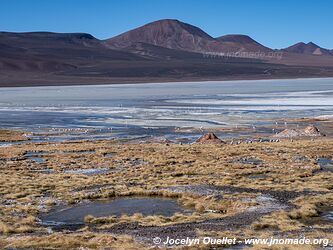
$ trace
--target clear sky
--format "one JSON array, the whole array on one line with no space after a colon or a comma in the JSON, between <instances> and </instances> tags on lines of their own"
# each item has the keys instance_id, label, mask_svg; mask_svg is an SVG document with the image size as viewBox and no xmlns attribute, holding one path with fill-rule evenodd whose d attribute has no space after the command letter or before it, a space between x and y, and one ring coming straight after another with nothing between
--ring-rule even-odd
<instances>
[{"instance_id":1,"label":"clear sky","mask_svg":"<svg viewBox=\"0 0 333 250\"><path fill-rule=\"evenodd\" d=\"M214 37L226 34L245 34L249 35L259 42L273 48L283 48L300 41L308 42L312 41L323 47L333 49L333 0L327 0L189 0L0 0L0 30L20 32L29 31L78 32L84 32L89 33L100 39L108 38L155 20L168 18L181 20L199 27Z\"/></svg>"}]
</instances>

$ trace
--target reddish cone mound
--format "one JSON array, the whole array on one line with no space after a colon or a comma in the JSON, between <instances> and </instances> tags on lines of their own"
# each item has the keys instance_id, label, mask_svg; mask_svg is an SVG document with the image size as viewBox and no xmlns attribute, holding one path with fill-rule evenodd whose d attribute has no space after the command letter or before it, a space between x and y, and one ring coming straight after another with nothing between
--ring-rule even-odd
<instances>
[{"instance_id":1,"label":"reddish cone mound","mask_svg":"<svg viewBox=\"0 0 333 250\"><path fill-rule=\"evenodd\" d=\"M223 143L223 141L217 137L214 133L210 133L206 134L202 136L195 141L198 143L214 143L218 144L219 143Z\"/></svg>"}]
</instances>

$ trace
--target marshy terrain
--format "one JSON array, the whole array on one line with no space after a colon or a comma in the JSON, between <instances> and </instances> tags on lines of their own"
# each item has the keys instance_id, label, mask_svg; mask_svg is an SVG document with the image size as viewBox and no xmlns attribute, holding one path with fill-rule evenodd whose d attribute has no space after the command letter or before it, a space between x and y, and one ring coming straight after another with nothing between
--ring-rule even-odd
<instances>
[{"instance_id":1,"label":"marshy terrain","mask_svg":"<svg viewBox=\"0 0 333 250\"><path fill-rule=\"evenodd\" d=\"M0 249L75 249L81 247L85 249L128 249L167 248L162 244L154 244L153 239L159 236L163 241L168 237L178 238L195 237L235 237L239 240L252 237L309 238L323 238L333 240L332 214L333 200L332 166L333 140L330 136L295 138L281 138L241 140L236 143L230 139L217 141L213 135L207 136L208 140L187 144L169 141L143 142L123 140L77 140L58 142L43 142L29 141L25 132L6 130L0 133L2 141L13 141L27 139L23 143L3 144L0 148ZM321 246L290 246L276 246L276 249L317 249ZM218 246L200 245L192 248L210 249ZM244 248L265 249L265 246L255 245ZM330 126L327 122L325 134L329 134Z\"/></svg>"},{"instance_id":2,"label":"marshy terrain","mask_svg":"<svg viewBox=\"0 0 333 250\"><path fill-rule=\"evenodd\" d=\"M241 249L315 249L333 246L328 244L302 245L277 245L243 244L244 240L254 238L286 238L333 239L332 219L333 131L332 113L333 99L332 78L322 79L311 79L184 83L175 83L17 88L2 88L0 107L0 151L0 249L151 249L175 247L210 249L222 248ZM180 239L209 237L217 238L229 237L238 239L235 245L197 244L193 246L163 243L167 238Z\"/></svg>"}]
</instances>

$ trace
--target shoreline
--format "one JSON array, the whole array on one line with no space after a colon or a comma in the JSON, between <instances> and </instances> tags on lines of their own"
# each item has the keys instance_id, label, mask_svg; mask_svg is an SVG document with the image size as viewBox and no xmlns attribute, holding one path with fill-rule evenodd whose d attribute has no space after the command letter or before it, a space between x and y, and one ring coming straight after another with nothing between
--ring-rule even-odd
<instances>
[{"instance_id":1,"label":"shoreline","mask_svg":"<svg viewBox=\"0 0 333 250\"><path fill-rule=\"evenodd\" d=\"M211 79L195 79L197 78L191 79L187 79L183 81L178 79L174 81L170 80L171 79L163 80L163 79L158 81L154 80L150 80L144 81L140 79L136 81L134 80L126 81L117 83L107 82L103 83L99 82L93 83L69 83L69 84L61 82L57 84L50 83L40 84L12 84L15 86L7 86L0 82L0 89L25 88L50 87L83 87L81 86L87 87L91 86L92 87L115 86L134 85L145 85L149 84L153 85L162 84L188 84L220 83L220 84L233 82L236 83L246 82L261 81L267 81L272 82L282 80L326 80L333 79L333 76L327 76L323 77L305 77L271 78L246 78L248 79L240 78L222 78L221 80Z\"/></svg>"}]
</instances>

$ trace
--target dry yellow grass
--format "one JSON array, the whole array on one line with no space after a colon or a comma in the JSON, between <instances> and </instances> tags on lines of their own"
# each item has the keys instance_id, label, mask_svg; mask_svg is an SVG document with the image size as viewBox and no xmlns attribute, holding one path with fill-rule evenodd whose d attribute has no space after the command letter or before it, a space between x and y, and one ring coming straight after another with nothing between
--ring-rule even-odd
<instances>
[{"instance_id":1,"label":"dry yellow grass","mask_svg":"<svg viewBox=\"0 0 333 250\"><path fill-rule=\"evenodd\" d=\"M265 232L269 234L275 231L287 232L301 229L307 219L319 215L326 203L331 205L333 185L332 181L333 173L315 173L319 168L316 158L323 157L332 158L333 139L321 139L319 140L300 140L292 142L286 140L276 143L258 143L234 145L200 145L128 144L106 141L86 141L55 143L34 143L0 148L0 158L5 158L0 164L0 232L2 233L0 246L33 247L41 247L60 248L60 244L69 249L80 246L94 249L100 247L104 241L109 241L116 246L138 247L137 243L126 245L122 237L94 233L87 231L68 234L60 233L46 234L46 230L35 221L42 206L49 208L58 202L76 203L86 199L102 199L126 196L161 196L174 198L187 207L195 208L195 213L188 215L177 214L172 217L135 215L130 216L99 218L88 217L87 222L106 228L118 223L136 221L143 225L165 225L202 220L236 214L255 204L253 194L246 193L226 194L221 201L215 197L188 193L177 193L166 190L172 186L200 185L204 184L225 185L258 189L300 191L309 190L329 193L314 196L300 197L292 202L300 207L288 212L283 211L274 213L253 224L244 237ZM66 170L101 168L105 167L118 170L107 174L97 175L69 174ZM24 153L32 151L48 153L41 156L46 162L39 164L27 158ZM244 164L240 160L247 157L252 157L262 161L260 165ZM264 179L252 179L248 176L266 174ZM92 150L95 154L83 154L78 152ZM49 174L42 172L46 168L53 171ZM112 153L113 157L106 157L106 153ZM217 213L206 212L211 210Z\"/></svg>"},{"instance_id":2,"label":"dry yellow grass","mask_svg":"<svg viewBox=\"0 0 333 250\"><path fill-rule=\"evenodd\" d=\"M0 142L6 142L21 141L28 140L28 139L27 135L30 133L26 133L22 131L17 131L4 129L0 129Z\"/></svg>"}]
</instances>

